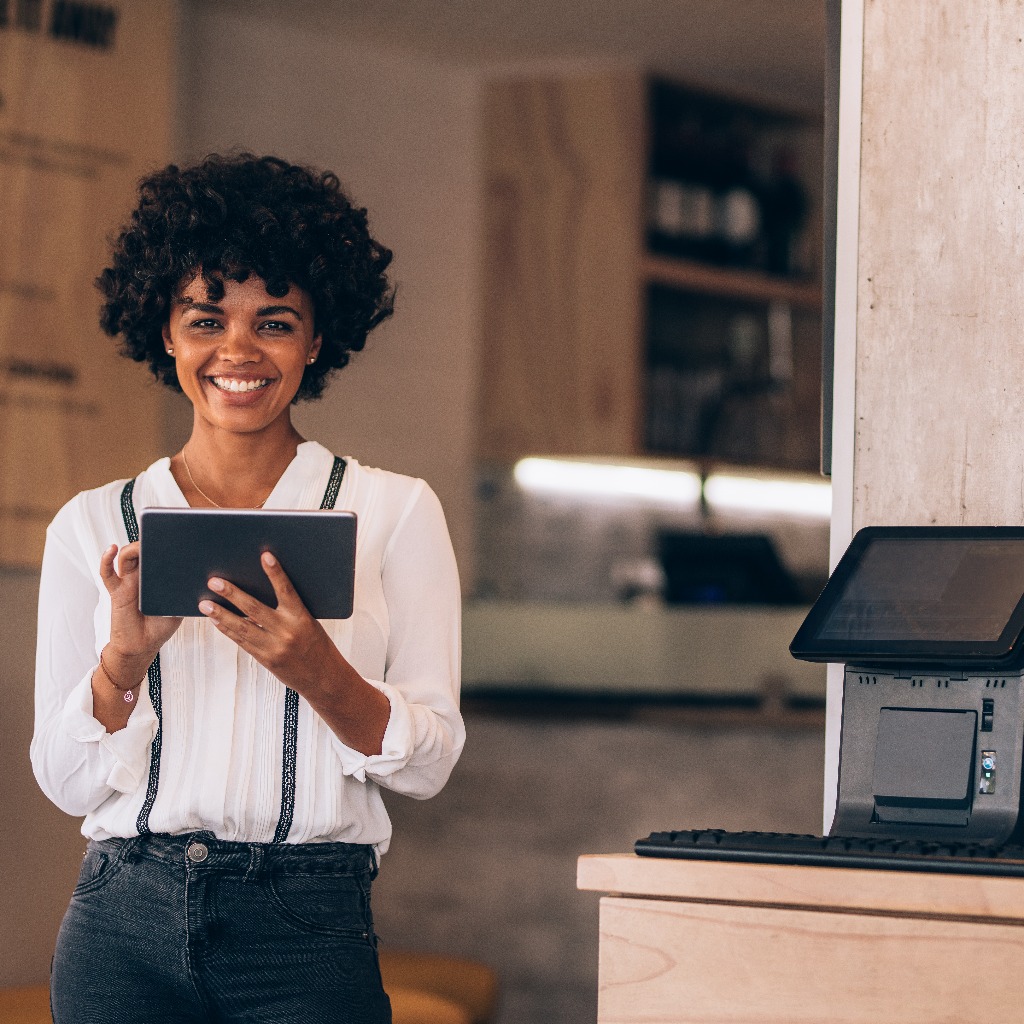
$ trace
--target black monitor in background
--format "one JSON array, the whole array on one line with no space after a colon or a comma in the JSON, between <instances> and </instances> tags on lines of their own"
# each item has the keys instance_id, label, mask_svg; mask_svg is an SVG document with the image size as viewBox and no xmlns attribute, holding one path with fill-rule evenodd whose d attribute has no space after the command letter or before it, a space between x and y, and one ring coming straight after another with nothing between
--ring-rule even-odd
<instances>
[{"instance_id":1,"label":"black monitor in background","mask_svg":"<svg viewBox=\"0 0 1024 1024\"><path fill-rule=\"evenodd\" d=\"M839 781L833 834L997 843L1021 837L1021 775L1024 721L1024 527L868 527L858 532L790 645L795 658L845 664Z\"/></svg>"},{"instance_id":2,"label":"black monitor in background","mask_svg":"<svg viewBox=\"0 0 1024 1024\"><path fill-rule=\"evenodd\" d=\"M670 604L754 604L787 605L804 603L805 598L797 582L782 562L770 538L760 534L733 534L711 535L682 532L664 532L659 537L659 553L666 579L665 600Z\"/></svg>"}]
</instances>

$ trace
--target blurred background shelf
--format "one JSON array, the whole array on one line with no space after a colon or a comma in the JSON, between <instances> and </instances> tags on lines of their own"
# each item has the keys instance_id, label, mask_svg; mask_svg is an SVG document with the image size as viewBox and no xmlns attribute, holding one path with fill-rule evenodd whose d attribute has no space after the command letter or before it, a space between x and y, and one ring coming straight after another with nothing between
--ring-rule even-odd
<instances>
[{"instance_id":1,"label":"blurred background shelf","mask_svg":"<svg viewBox=\"0 0 1024 1024\"><path fill-rule=\"evenodd\" d=\"M648 283L744 301L757 302L784 302L804 309L820 311L822 303L821 284L768 274L760 271L716 266L689 259L646 253L641 262L643 278Z\"/></svg>"}]
</instances>

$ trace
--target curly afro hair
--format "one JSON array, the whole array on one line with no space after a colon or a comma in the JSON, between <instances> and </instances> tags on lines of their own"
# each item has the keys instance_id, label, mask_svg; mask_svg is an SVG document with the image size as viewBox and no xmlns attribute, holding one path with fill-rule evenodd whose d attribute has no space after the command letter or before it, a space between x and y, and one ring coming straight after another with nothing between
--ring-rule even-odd
<instances>
[{"instance_id":1,"label":"curly afro hair","mask_svg":"<svg viewBox=\"0 0 1024 1024\"><path fill-rule=\"evenodd\" d=\"M99 317L103 330L112 337L122 335L122 353L139 362L148 362L155 378L180 392L173 359L165 351L162 335L177 289L200 272L213 302L222 299L225 279L243 282L253 273L264 281L269 295L281 297L295 284L312 296L316 330L323 338L317 361L306 369L295 400L320 397L330 373L347 365L351 353L363 349L369 331L393 313L394 294L385 273L393 254L369 235L366 210L353 206L334 174L289 164L283 160L244 153L234 156L211 155L192 167L170 166L140 181L138 206L113 245L112 262L95 281L105 300Z\"/></svg>"}]
</instances>

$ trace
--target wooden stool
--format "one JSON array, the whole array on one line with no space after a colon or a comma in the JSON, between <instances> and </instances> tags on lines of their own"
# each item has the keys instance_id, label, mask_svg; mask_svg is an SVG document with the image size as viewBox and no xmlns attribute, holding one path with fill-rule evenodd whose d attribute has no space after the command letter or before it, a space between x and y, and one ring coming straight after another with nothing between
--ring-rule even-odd
<instances>
[{"instance_id":1,"label":"wooden stool","mask_svg":"<svg viewBox=\"0 0 1024 1024\"><path fill-rule=\"evenodd\" d=\"M452 1001L424 991L404 988L389 988L388 993L392 1010L393 1024L474 1024L468 1010Z\"/></svg>"},{"instance_id":2,"label":"wooden stool","mask_svg":"<svg viewBox=\"0 0 1024 1024\"><path fill-rule=\"evenodd\" d=\"M491 1024L496 1013L498 984L495 972L484 964L464 958L434 954L380 949L379 954L380 965L385 989L392 998L393 1008L396 1002L393 993L408 991L429 994L462 1008L466 1012L468 1024ZM401 1018L395 1007L394 1024L421 1024L420 1017ZM431 1019L424 1018L422 1024L429 1024Z\"/></svg>"},{"instance_id":3,"label":"wooden stool","mask_svg":"<svg viewBox=\"0 0 1024 1024\"><path fill-rule=\"evenodd\" d=\"M49 989L46 985L0 989L0 1020L5 1024L52 1024L49 997Z\"/></svg>"}]
</instances>

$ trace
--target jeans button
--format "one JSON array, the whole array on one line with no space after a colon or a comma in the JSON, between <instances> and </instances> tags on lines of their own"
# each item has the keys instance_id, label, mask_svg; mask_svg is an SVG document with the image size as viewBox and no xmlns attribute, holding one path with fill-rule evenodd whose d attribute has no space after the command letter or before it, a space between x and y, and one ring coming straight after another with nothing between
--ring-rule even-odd
<instances>
[{"instance_id":1,"label":"jeans button","mask_svg":"<svg viewBox=\"0 0 1024 1024\"><path fill-rule=\"evenodd\" d=\"M187 858L194 863L200 863L206 860L209 855L209 851L206 845L200 842L192 842L187 849Z\"/></svg>"}]
</instances>

